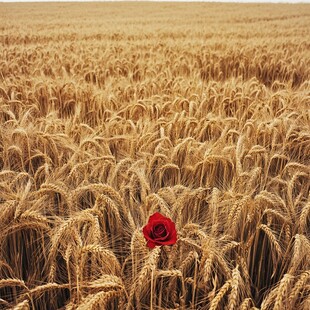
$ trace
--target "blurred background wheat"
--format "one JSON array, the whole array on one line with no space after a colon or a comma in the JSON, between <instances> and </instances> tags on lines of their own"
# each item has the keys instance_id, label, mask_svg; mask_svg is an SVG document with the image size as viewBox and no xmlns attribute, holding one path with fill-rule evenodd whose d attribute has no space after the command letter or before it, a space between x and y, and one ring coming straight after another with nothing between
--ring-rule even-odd
<instances>
[{"instance_id":1,"label":"blurred background wheat","mask_svg":"<svg viewBox=\"0 0 310 310\"><path fill-rule=\"evenodd\" d=\"M0 4L0 121L0 309L158 309L263 309L310 309L310 200L309 196L310 152L310 5L242 4L100 3ZM150 215L158 211L176 222L178 240L175 245L148 249L142 230Z\"/></svg>"}]
</instances>

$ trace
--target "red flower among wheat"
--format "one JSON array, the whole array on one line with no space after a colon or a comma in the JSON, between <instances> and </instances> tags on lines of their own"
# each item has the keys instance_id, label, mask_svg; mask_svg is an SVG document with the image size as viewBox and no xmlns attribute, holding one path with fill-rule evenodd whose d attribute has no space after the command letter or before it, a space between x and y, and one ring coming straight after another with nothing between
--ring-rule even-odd
<instances>
[{"instance_id":1,"label":"red flower among wheat","mask_svg":"<svg viewBox=\"0 0 310 310\"><path fill-rule=\"evenodd\" d=\"M177 239L177 234L175 224L172 220L168 218L157 212L150 216L148 223L143 227L143 234L147 241L147 245L149 248L153 248L156 246L168 245L172 245L176 243Z\"/></svg>"}]
</instances>

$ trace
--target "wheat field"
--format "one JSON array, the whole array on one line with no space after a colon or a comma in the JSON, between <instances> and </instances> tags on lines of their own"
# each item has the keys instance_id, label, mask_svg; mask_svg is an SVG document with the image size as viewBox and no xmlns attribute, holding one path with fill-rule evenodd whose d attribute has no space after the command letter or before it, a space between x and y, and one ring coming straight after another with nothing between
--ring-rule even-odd
<instances>
[{"instance_id":1,"label":"wheat field","mask_svg":"<svg viewBox=\"0 0 310 310\"><path fill-rule=\"evenodd\" d=\"M217 309L310 310L310 4L295 4L137 3L0 3L0 309L112 309L128 310ZM147 247L142 228L156 211L169 218L176 224L178 242L170 246Z\"/></svg>"}]
</instances>

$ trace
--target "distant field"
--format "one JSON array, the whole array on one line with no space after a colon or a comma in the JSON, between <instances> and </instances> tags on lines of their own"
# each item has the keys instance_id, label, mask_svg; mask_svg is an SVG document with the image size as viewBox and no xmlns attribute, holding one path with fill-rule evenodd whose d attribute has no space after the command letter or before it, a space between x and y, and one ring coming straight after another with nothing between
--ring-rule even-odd
<instances>
[{"instance_id":1,"label":"distant field","mask_svg":"<svg viewBox=\"0 0 310 310\"><path fill-rule=\"evenodd\" d=\"M183 3L146 3L56 3L0 4L0 309L80 309L160 310L217 309L310 310L310 5ZM177 242L173 245L148 247L142 229L156 211L169 218L176 224ZM166 224L156 228L156 234L162 236Z\"/></svg>"}]
</instances>

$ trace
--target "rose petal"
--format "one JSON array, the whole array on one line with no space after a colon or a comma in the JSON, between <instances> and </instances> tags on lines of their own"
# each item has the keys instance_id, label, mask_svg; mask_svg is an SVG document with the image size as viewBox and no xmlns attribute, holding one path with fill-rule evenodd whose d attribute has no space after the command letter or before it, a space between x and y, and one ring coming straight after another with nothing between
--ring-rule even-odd
<instances>
[{"instance_id":1,"label":"rose petal","mask_svg":"<svg viewBox=\"0 0 310 310\"><path fill-rule=\"evenodd\" d=\"M177 239L177 233L175 229L171 229L171 230L168 237L164 240L156 240L156 242L161 242L162 245L172 245L176 243Z\"/></svg>"},{"instance_id":2,"label":"rose petal","mask_svg":"<svg viewBox=\"0 0 310 310\"><path fill-rule=\"evenodd\" d=\"M154 238L153 240L157 242L164 242L170 240L170 233L168 232L166 236L159 238Z\"/></svg>"},{"instance_id":3,"label":"rose petal","mask_svg":"<svg viewBox=\"0 0 310 310\"><path fill-rule=\"evenodd\" d=\"M155 213L149 217L149 221L147 222L153 222L153 221L166 219L166 217L165 217L161 214L158 212Z\"/></svg>"},{"instance_id":4,"label":"rose petal","mask_svg":"<svg viewBox=\"0 0 310 310\"><path fill-rule=\"evenodd\" d=\"M161 220L155 220L149 224L153 225L152 226L152 231L157 225L161 225L161 224L165 226L166 229L170 229L169 228L173 222L169 223L171 222L164 219L159 219Z\"/></svg>"},{"instance_id":5,"label":"rose petal","mask_svg":"<svg viewBox=\"0 0 310 310\"><path fill-rule=\"evenodd\" d=\"M171 240L172 243L170 244L175 244L177 240L177 235L176 231L174 231L171 236L170 242Z\"/></svg>"},{"instance_id":6,"label":"rose petal","mask_svg":"<svg viewBox=\"0 0 310 310\"><path fill-rule=\"evenodd\" d=\"M175 231L175 224L172 220L168 219L166 222L169 229L174 229Z\"/></svg>"},{"instance_id":7,"label":"rose petal","mask_svg":"<svg viewBox=\"0 0 310 310\"><path fill-rule=\"evenodd\" d=\"M165 225L161 223L153 227L153 230L152 230L154 238L162 238L166 236L167 234L167 230Z\"/></svg>"},{"instance_id":8,"label":"rose petal","mask_svg":"<svg viewBox=\"0 0 310 310\"><path fill-rule=\"evenodd\" d=\"M154 242L150 240L148 241L147 242L147 246L152 249L155 248L156 245L155 242Z\"/></svg>"},{"instance_id":9,"label":"rose petal","mask_svg":"<svg viewBox=\"0 0 310 310\"><path fill-rule=\"evenodd\" d=\"M164 224L159 224L154 227L154 231L157 233L162 233L166 229Z\"/></svg>"},{"instance_id":10,"label":"rose petal","mask_svg":"<svg viewBox=\"0 0 310 310\"><path fill-rule=\"evenodd\" d=\"M143 227L143 231L144 237L148 240L153 240L152 236L152 232L151 227L150 225L147 225Z\"/></svg>"},{"instance_id":11,"label":"rose petal","mask_svg":"<svg viewBox=\"0 0 310 310\"><path fill-rule=\"evenodd\" d=\"M167 225L166 227L165 223L159 223L155 225L154 225L152 229L153 232L157 234L161 234L165 232L166 230L167 232Z\"/></svg>"}]
</instances>

